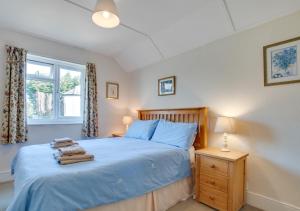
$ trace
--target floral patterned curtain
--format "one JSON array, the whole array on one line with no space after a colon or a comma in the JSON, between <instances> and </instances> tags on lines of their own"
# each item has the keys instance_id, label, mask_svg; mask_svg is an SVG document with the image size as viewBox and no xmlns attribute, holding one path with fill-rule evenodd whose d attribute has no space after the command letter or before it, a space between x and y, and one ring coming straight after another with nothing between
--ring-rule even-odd
<instances>
[{"instance_id":1,"label":"floral patterned curtain","mask_svg":"<svg viewBox=\"0 0 300 211\"><path fill-rule=\"evenodd\" d=\"M82 135L86 137L97 137L99 132L98 131L98 117L97 96L97 85L96 72L96 68L95 64L89 63L88 63L86 67L85 88L85 93L84 114L84 118L82 131Z\"/></svg>"},{"instance_id":2,"label":"floral patterned curtain","mask_svg":"<svg viewBox=\"0 0 300 211\"><path fill-rule=\"evenodd\" d=\"M21 143L27 141L27 132L26 111L25 107L26 103L25 94L25 89L26 59L27 51L23 49L15 47L10 46L6 46L7 59L6 62L6 77L4 93L4 98L3 115L1 129L1 144L10 144Z\"/></svg>"}]
</instances>

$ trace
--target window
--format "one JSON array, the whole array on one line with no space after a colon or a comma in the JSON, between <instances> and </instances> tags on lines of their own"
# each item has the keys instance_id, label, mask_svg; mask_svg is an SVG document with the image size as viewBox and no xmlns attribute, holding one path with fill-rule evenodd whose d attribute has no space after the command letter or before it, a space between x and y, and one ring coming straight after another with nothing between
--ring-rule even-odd
<instances>
[{"instance_id":1,"label":"window","mask_svg":"<svg viewBox=\"0 0 300 211\"><path fill-rule=\"evenodd\" d=\"M83 116L84 86L85 66L41 57L32 55L28 55L27 61L26 88L27 112L28 124L49 124L82 123Z\"/></svg>"}]
</instances>

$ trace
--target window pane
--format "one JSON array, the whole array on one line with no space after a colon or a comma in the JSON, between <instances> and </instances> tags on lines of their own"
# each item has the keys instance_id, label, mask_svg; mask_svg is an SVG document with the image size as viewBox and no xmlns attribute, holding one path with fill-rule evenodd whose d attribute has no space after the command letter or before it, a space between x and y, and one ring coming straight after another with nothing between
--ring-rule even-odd
<instances>
[{"instance_id":1,"label":"window pane","mask_svg":"<svg viewBox=\"0 0 300 211\"><path fill-rule=\"evenodd\" d=\"M60 94L60 106L59 108L60 112L60 116L67 117L80 117L81 115L81 83L80 85L82 75L81 72L60 68L60 88L59 86Z\"/></svg>"},{"instance_id":2,"label":"window pane","mask_svg":"<svg viewBox=\"0 0 300 211\"><path fill-rule=\"evenodd\" d=\"M53 118L54 114L53 97L54 83L50 82L41 81L35 80L27 80L26 86L27 108L27 117L30 119L49 119Z\"/></svg>"},{"instance_id":3,"label":"window pane","mask_svg":"<svg viewBox=\"0 0 300 211\"><path fill-rule=\"evenodd\" d=\"M81 115L81 98L80 96L68 95L61 95L60 100L60 115L66 117L80 117Z\"/></svg>"},{"instance_id":4,"label":"window pane","mask_svg":"<svg viewBox=\"0 0 300 211\"><path fill-rule=\"evenodd\" d=\"M52 80L53 76L52 65L49 64L33 62L29 61L28 63L27 61L27 75L32 76L38 77L41 78L51 78Z\"/></svg>"},{"instance_id":5,"label":"window pane","mask_svg":"<svg viewBox=\"0 0 300 211\"><path fill-rule=\"evenodd\" d=\"M60 68L60 93L65 94L76 94L80 95L80 91L81 87L80 86L81 76L81 72Z\"/></svg>"}]
</instances>

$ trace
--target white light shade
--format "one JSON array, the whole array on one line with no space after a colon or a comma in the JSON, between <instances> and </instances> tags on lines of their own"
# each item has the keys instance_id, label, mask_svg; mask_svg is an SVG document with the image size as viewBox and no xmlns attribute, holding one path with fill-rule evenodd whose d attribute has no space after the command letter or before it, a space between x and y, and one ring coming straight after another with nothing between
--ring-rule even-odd
<instances>
[{"instance_id":1,"label":"white light shade","mask_svg":"<svg viewBox=\"0 0 300 211\"><path fill-rule=\"evenodd\" d=\"M130 116L124 116L122 120L124 125L129 125L132 121L132 117Z\"/></svg>"},{"instance_id":2,"label":"white light shade","mask_svg":"<svg viewBox=\"0 0 300 211\"><path fill-rule=\"evenodd\" d=\"M218 133L234 133L234 123L233 118L227 117L218 117L217 120L215 128L215 132Z\"/></svg>"},{"instance_id":3,"label":"white light shade","mask_svg":"<svg viewBox=\"0 0 300 211\"><path fill-rule=\"evenodd\" d=\"M102 27L107 28L113 28L119 25L120 23L120 21L117 9L115 4L113 0L98 0L96 7L92 16L92 19L95 24Z\"/></svg>"}]
</instances>

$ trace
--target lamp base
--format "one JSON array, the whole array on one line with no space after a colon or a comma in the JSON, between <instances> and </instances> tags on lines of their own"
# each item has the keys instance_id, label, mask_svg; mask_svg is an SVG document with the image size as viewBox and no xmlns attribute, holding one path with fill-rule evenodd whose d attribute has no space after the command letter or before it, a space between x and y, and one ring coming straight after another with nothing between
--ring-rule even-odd
<instances>
[{"instance_id":1,"label":"lamp base","mask_svg":"<svg viewBox=\"0 0 300 211\"><path fill-rule=\"evenodd\" d=\"M229 152L231 151L227 148L222 148L221 151L224 152Z\"/></svg>"}]
</instances>

